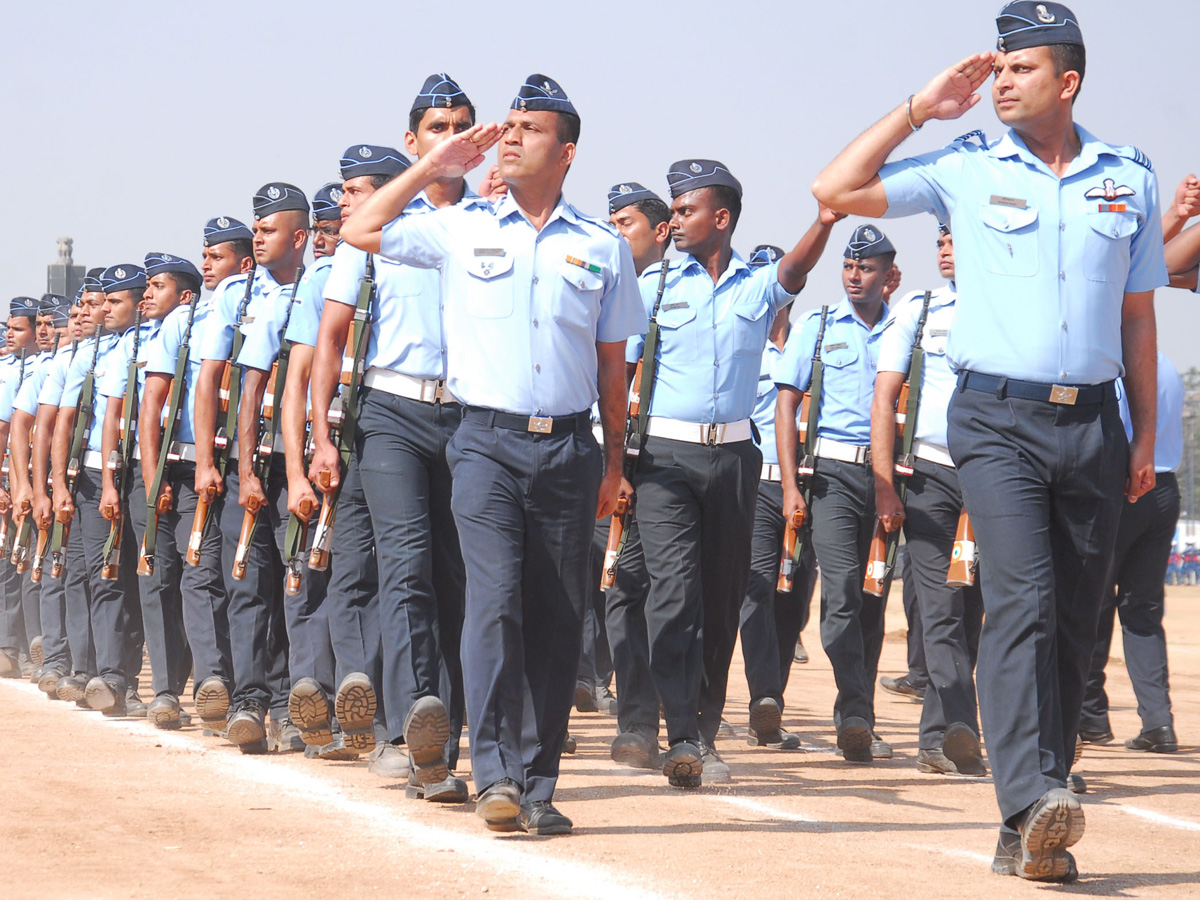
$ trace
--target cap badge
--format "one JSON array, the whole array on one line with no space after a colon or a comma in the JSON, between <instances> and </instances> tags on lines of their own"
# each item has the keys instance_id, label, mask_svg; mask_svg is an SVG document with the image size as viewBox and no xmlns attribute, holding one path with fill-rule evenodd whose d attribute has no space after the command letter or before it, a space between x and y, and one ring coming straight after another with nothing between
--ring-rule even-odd
<instances>
[{"instance_id":1,"label":"cap badge","mask_svg":"<svg viewBox=\"0 0 1200 900\"><path fill-rule=\"evenodd\" d=\"M339 201L343 195L343 191L336 188L330 189L330 197L335 203Z\"/></svg>"},{"instance_id":2,"label":"cap badge","mask_svg":"<svg viewBox=\"0 0 1200 900\"><path fill-rule=\"evenodd\" d=\"M622 194L627 194L632 193L632 189L628 184L623 184L619 186L618 191Z\"/></svg>"},{"instance_id":3,"label":"cap badge","mask_svg":"<svg viewBox=\"0 0 1200 900\"><path fill-rule=\"evenodd\" d=\"M542 87L548 94L552 96L557 94L557 90L550 85L549 81L544 81Z\"/></svg>"},{"instance_id":4,"label":"cap badge","mask_svg":"<svg viewBox=\"0 0 1200 900\"><path fill-rule=\"evenodd\" d=\"M865 228L862 234L864 238L869 241L873 242L877 240L877 235L871 228Z\"/></svg>"},{"instance_id":5,"label":"cap badge","mask_svg":"<svg viewBox=\"0 0 1200 900\"><path fill-rule=\"evenodd\" d=\"M703 167L699 163L693 162L689 167L691 172L695 174L699 174L703 171Z\"/></svg>"},{"instance_id":6,"label":"cap badge","mask_svg":"<svg viewBox=\"0 0 1200 900\"><path fill-rule=\"evenodd\" d=\"M219 228L224 229L229 227L229 218L222 216L217 219L216 223Z\"/></svg>"},{"instance_id":7,"label":"cap badge","mask_svg":"<svg viewBox=\"0 0 1200 900\"><path fill-rule=\"evenodd\" d=\"M366 159L371 158L373 154L370 148L366 146L359 147L358 153L361 158Z\"/></svg>"},{"instance_id":8,"label":"cap badge","mask_svg":"<svg viewBox=\"0 0 1200 900\"><path fill-rule=\"evenodd\" d=\"M124 279L126 276L126 271L122 268L117 268L114 273L115 277L118 279Z\"/></svg>"},{"instance_id":9,"label":"cap badge","mask_svg":"<svg viewBox=\"0 0 1200 900\"><path fill-rule=\"evenodd\" d=\"M162 254L161 259L162 262L169 263L174 261L172 256L167 254Z\"/></svg>"},{"instance_id":10,"label":"cap badge","mask_svg":"<svg viewBox=\"0 0 1200 900\"><path fill-rule=\"evenodd\" d=\"M272 200L276 200L280 198L281 192L278 187L274 186L270 186L267 191L267 196Z\"/></svg>"},{"instance_id":11,"label":"cap badge","mask_svg":"<svg viewBox=\"0 0 1200 900\"><path fill-rule=\"evenodd\" d=\"M1036 7L1036 11L1039 21L1045 24L1049 24L1055 22L1055 16L1047 10L1047 7L1043 4L1038 4Z\"/></svg>"}]
</instances>

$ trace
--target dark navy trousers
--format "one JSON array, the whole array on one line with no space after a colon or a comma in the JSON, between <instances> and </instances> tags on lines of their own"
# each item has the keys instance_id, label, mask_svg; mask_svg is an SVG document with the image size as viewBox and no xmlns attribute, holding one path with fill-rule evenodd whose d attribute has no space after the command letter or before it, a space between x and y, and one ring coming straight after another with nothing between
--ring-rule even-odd
<instances>
[{"instance_id":1,"label":"dark navy trousers","mask_svg":"<svg viewBox=\"0 0 1200 900\"><path fill-rule=\"evenodd\" d=\"M664 707L669 743L691 740L714 744L725 701L729 669L736 641L738 618L749 576L756 493L761 471L761 453L751 440L710 446L650 436L643 447L635 482L639 525L651 585L645 613L649 632L651 669Z\"/></svg>"},{"instance_id":2,"label":"dark navy trousers","mask_svg":"<svg viewBox=\"0 0 1200 900\"><path fill-rule=\"evenodd\" d=\"M600 579L611 521L611 516L596 521L593 533L591 570L593 575L589 602L585 610L583 641L577 678L578 684L591 690L601 686L607 686L613 675L613 664L608 638L605 616L606 601L604 592L600 590Z\"/></svg>"},{"instance_id":3,"label":"dark navy trousers","mask_svg":"<svg viewBox=\"0 0 1200 900\"><path fill-rule=\"evenodd\" d=\"M583 612L589 593L591 540L603 463L602 453L587 425L562 434L539 434L496 427L468 412L449 445L447 455L453 478L452 506L466 565L466 600L462 642L463 674L470 731L473 778L480 792L505 776L523 786L523 802L552 800L573 698L581 641Z\"/></svg>"},{"instance_id":4,"label":"dark navy trousers","mask_svg":"<svg viewBox=\"0 0 1200 900\"><path fill-rule=\"evenodd\" d=\"M918 688L926 688L929 683L929 674L926 662L922 615L920 611L920 601L915 576L911 567L908 563L911 557L905 547L906 560L902 572L902 602L907 624L906 642L908 671L905 677L909 683Z\"/></svg>"},{"instance_id":5,"label":"dark navy trousers","mask_svg":"<svg viewBox=\"0 0 1200 900\"><path fill-rule=\"evenodd\" d=\"M981 632L978 666L979 705L1000 810L1006 829L1013 829L1019 816L1049 790L1063 787L1071 765L1102 598L1106 589L1128 467L1128 447L1116 400L1068 406L959 388L949 406L949 450L956 464L966 506L971 515L980 556L986 618Z\"/></svg>"},{"instance_id":6,"label":"dark navy trousers","mask_svg":"<svg viewBox=\"0 0 1200 900\"><path fill-rule=\"evenodd\" d=\"M807 623L816 577L815 557L810 542L794 575L792 592L777 593L785 523L782 512L783 492L781 482L759 480L755 510L750 571L745 597L741 605L739 628L746 676L752 704L759 699L772 698L783 708L783 694L786 687L798 637Z\"/></svg>"},{"instance_id":7,"label":"dark navy trousers","mask_svg":"<svg viewBox=\"0 0 1200 900\"><path fill-rule=\"evenodd\" d=\"M811 508L813 543L821 574L821 634L823 647L830 660L838 690L834 706L834 723L837 728L846 717L862 717L875 729L874 691L884 632L884 616L890 583L890 574L882 598L865 593L863 587L866 564L875 521L874 477L869 466L820 458L813 476Z\"/></svg>"},{"instance_id":8,"label":"dark navy trousers","mask_svg":"<svg viewBox=\"0 0 1200 900\"><path fill-rule=\"evenodd\" d=\"M919 748L940 751L945 730L951 723L964 723L979 733L974 675L983 610L979 581L971 588L952 587L946 583L962 502L957 473L952 468L918 458L908 483L904 527L907 549L905 581L911 576L918 599L915 619L922 625L922 663L927 666L927 687L920 723Z\"/></svg>"},{"instance_id":9,"label":"dark navy trousers","mask_svg":"<svg viewBox=\"0 0 1200 900\"><path fill-rule=\"evenodd\" d=\"M450 714L452 726L447 761L456 764L464 717L463 678L459 650L462 634L465 585L463 558L451 506L452 482L446 452L463 416L460 404L428 404L373 389L364 390L358 424L359 470L376 546L380 587L376 628L382 639L382 692L388 739L394 742L403 737L403 724L413 704L423 696L439 696Z\"/></svg>"},{"instance_id":10,"label":"dark navy trousers","mask_svg":"<svg viewBox=\"0 0 1200 900\"><path fill-rule=\"evenodd\" d=\"M1173 724L1169 692L1166 638L1163 623L1165 603L1164 583L1181 502L1176 474L1159 472L1155 489L1134 503L1122 505L1111 578L1112 588L1104 594L1084 702L1081 730L1110 731L1104 671L1109 658L1115 615L1120 615L1125 663L1136 696L1143 732Z\"/></svg>"},{"instance_id":11,"label":"dark navy trousers","mask_svg":"<svg viewBox=\"0 0 1200 900\"><path fill-rule=\"evenodd\" d=\"M634 512L628 519L626 545L619 560L615 584L605 594L605 623L616 681L618 728L619 732L628 732L636 725L658 734L660 717L660 702L650 665L650 644L646 613L650 584L637 518L637 505L635 500ZM600 565L604 561L602 547Z\"/></svg>"}]
</instances>

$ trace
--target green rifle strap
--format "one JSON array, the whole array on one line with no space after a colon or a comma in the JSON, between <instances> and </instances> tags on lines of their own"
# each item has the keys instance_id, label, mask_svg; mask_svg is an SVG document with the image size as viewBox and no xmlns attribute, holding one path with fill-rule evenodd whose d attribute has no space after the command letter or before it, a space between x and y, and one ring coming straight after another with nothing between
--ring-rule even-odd
<instances>
[{"instance_id":1,"label":"green rifle strap","mask_svg":"<svg viewBox=\"0 0 1200 900\"><path fill-rule=\"evenodd\" d=\"M82 383L76 407L76 419L69 451L66 486L69 495L74 499L77 476L70 475L73 468L77 473L82 465L83 444L90 429L92 416L94 411L94 379L102 335L98 331L93 340L93 353L91 363ZM53 554L60 554L65 544L67 532L64 525L56 519L51 540L51 550Z\"/></svg>"},{"instance_id":2,"label":"green rifle strap","mask_svg":"<svg viewBox=\"0 0 1200 900\"><path fill-rule=\"evenodd\" d=\"M822 305L820 315L820 320L813 352L809 391L809 412L806 421L805 441L798 449L806 466L813 465L813 455L811 451L815 449L819 424L819 414L823 393L823 372L822 345L828 317L828 305ZM806 548L806 540L811 533L812 518L810 509L804 524L798 532L792 558L793 567L798 567ZM812 488L811 483L811 475L807 473L799 478L799 485L806 508L810 505Z\"/></svg>"},{"instance_id":3,"label":"green rifle strap","mask_svg":"<svg viewBox=\"0 0 1200 900\"><path fill-rule=\"evenodd\" d=\"M138 356L140 348L141 313L140 306L136 307L133 329L133 342L131 358L127 370L127 381L124 397L123 424L123 435L118 436L117 452L119 463L113 473L113 480L118 498L119 507L126 502L125 489L128 482L128 472L133 460L133 424L136 420L138 394L137 387ZM121 518L114 521L105 544L104 556L106 561L116 547L124 513L120 513ZM107 464L102 459L102 465Z\"/></svg>"},{"instance_id":4,"label":"green rifle strap","mask_svg":"<svg viewBox=\"0 0 1200 900\"><path fill-rule=\"evenodd\" d=\"M282 397L284 392L292 343L285 338L299 283L304 273L304 267L301 263L296 270L290 293L280 334L280 346L275 365L275 379L271 402L271 414L268 421L264 422L263 410L260 410L260 424L258 445L255 449L253 458L255 462L258 476L265 492L273 463L275 438L278 433ZM266 454L259 452L263 446L267 448Z\"/></svg>"},{"instance_id":5,"label":"green rifle strap","mask_svg":"<svg viewBox=\"0 0 1200 900\"><path fill-rule=\"evenodd\" d=\"M631 437L631 443L635 442L639 452L645 440L650 409L656 377L659 331L657 319L664 295L669 266L669 262L663 258L660 268L660 273L655 302L649 320L643 350L640 382L638 386L639 409L636 430Z\"/></svg>"},{"instance_id":6,"label":"green rifle strap","mask_svg":"<svg viewBox=\"0 0 1200 900\"><path fill-rule=\"evenodd\" d=\"M253 282L256 274L257 264L254 264L247 276L246 286L243 298L238 308L237 319L234 326L229 362L230 373L225 424L226 440L216 459L216 466L222 479L226 473L233 443L237 436L238 422L238 409L240 401L242 366L237 362L245 339L242 328L252 293Z\"/></svg>"}]
</instances>

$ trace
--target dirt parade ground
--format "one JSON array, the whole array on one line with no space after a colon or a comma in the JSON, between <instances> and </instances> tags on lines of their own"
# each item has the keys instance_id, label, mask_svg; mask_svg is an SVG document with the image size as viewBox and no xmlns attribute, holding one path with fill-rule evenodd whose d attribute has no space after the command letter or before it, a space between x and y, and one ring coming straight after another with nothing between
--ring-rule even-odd
<instances>
[{"instance_id":1,"label":"dirt parade ground","mask_svg":"<svg viewBox=\"0 0 1200 900\"><path fill-rule=\"evenodd\" d=\"M194 727L162 733L143 720L113 719L48 699L27 681L0 681L0 754L6 814L0 817L0 899L68 900L72 898L423 897L523 896L572 898L765 897L1000 898L1051 892L1125 898L1200 897L1200 587L1169 588L1167 627L1179 754L1129 753L1121 743L1140 729L1118 638L1108 673L1116 742L1087 750L1078 770L1088 780L1086 836L1075 850L1082 878L1071 886L1040 885L989 874L998 818L991 779L962 779L918 773L915 763L919 705L878 691L878 732L895 746L896 758L866 766L848 765L834 754L830 713L835 688L814 621L803 636L813 661L793 667L783 724L803 737L803 751L788 753L746 746L747 696L740 657L735 659L726 714L738 734L717 744L733 771L734 783L687 792L669 787L661 774L621 768L608 759L616 719L598 714L574 715L571 729L579 738L578 754L565 757L555 803L576 822L575 836L562 838L490 834L473 812L473 803L447 808L405 798L403 786L380 780L359 763L307 760L300 755L252 757ZM904 674L904 620L898 588L893 591L880 674Z\"/></svg>"}]
</instances>

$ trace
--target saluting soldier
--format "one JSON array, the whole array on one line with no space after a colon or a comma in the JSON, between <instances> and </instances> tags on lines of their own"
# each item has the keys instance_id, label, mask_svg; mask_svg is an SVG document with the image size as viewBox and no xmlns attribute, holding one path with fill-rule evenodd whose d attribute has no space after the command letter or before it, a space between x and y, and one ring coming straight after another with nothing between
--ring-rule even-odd
<instances>
[{"instance_id":1,"label":"saluting soldier","mask_svg":"<svg viewBox=\"0 0 1200 900\"><path fill-rule=\"evenodd\" d=\"M986 612L979 657L980 706L1002 821L993 871L1040 880L1070 881L1078 874L1068 847L1081 838L1085 821L1078 799L1066 788L1098 616L1125 492L1133 500L1154 486L1155 354L1154 289L1166 283L1156 178L1146 157L1135 148L1104 144L1073 122L1072 107L1084 76L1085 54L1078 18L1060 3L1017 0L1000 11L998 52L976 54L944 71L852 143L814 182L815 196L837 209L867 216L931 213L951 225L956 240L959 299L948 354L960 377L949 411L948 442L979 545ZM994 144L968 136L939 151L884 165L889 154L929 119L955 119L980 100L975 92L991 75L994 110L1010 130ZM1124 374L1134 438L1127 444L1119 413L1115 380Z\"/></svg>"},{"instance_id":2,"label":"saluting soldier","mask_svg":"<svg viewBox=\"0 0 1200 900\"><path fill-rule=\"evenodd\" d=\"M815 459L810 510L805 509L794 466L783 469L783 512L786 521L799 509L811 516L812 541L821 575L821 641L832 665L838 690L833 709L838 746L847 762L865 763L892 756L892 748L875 733L874 686L884 631L884 618L890 573L882 597L864 591L864 578L875 516L870 463L870 417L877 358L888 312L885 296L897 252L888 237L874 225L859 225L845 247L842 272L845 299L826 311L822 328L822 310L813 310L790 336L775 375L779 391L776 418L776 435L780 460L796 459L798 436L794 423L801 406L801 392L811 389L814 356L819 352L824 367L823 384L811 402L817 404L817 435L809 437Z\"/></svg>"},{"instance_id":3,"label":"saluting soldier","mask_svg":"<svg viewBox=\"0 0 1200 900\"><path fill-rule=\"evenodd\" d=\"M923 693L917 763L922 772L969 776L986 775L980 746L974 673L982 615L980 586L958 587L946 584L962 506L958 477L946 441L947 413L957 380L945 352L954 321L957 295L954 279L953 239L948 227L940 225L937 243L939 269L950 283L928 294L917 291L894 305L880 344L871 420L872 465L874 472L876 515L889 533L903 525L907 549L906 575L910 567L917 595L913 616L918 620L930 683ZM920 381L908 387L919 394L916 422L905 421L905 428L915 428L905 502L902 506L895 485L895 439L898 398L909 371L914 347L918 340L925 356Z\"/></svg>"},{"instance_id":4,"label":"saluting soldier","mask_svg":"<svg viewBox=\"0 0 1200 900\"><path fill-rule=\"evenodd\" d=\"M625 414L624 341L644 327L630 251L605 222L585 216L562 198L562 185L576 152L580 115L558 82L536 73L520 87L505 125L476 126L432 149L396 180L380 189L343 225L343 237L363 249L414 265L442 268L449 392L465 406L462 422L446 450L453 479L452 508L463 546L467 578L462 653L473 772L479 795L476 810L492 829L548 834L570 833L572 822L552 805L578 665L593 519L611 514L622 485L622 439ZM474 168L499 141L499 173L509 191L495 206L456 206L417 216L400 215L421 190ZM590 430L590 407L599 395L606 447L602 455Z\"/></svg>"}]
</instances>

